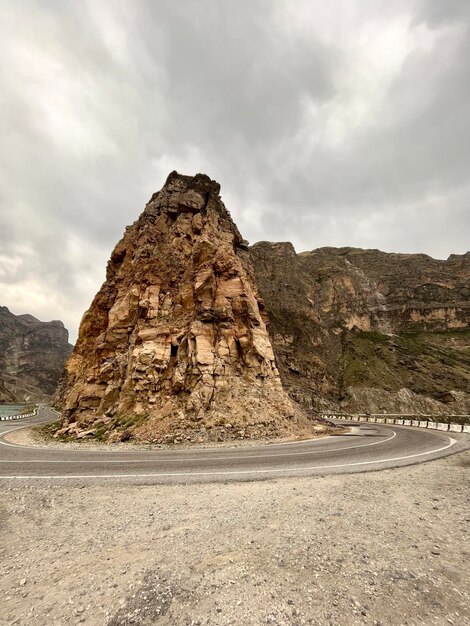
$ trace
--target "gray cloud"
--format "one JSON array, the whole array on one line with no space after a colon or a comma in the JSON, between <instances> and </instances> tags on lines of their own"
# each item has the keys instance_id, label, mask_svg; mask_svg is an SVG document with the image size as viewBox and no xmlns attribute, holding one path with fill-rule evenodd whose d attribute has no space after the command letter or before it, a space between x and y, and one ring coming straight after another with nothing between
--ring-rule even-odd
<instances>
[{"instance_id":1,"label":"gray cloud","mask_svg":"<svg viewBox=\"0 0 470 626\"><path fill-rule=\"evenodd\" d=\"M422 0L416 12L416 23L423 21L431 27L439 26L446 23L464 20L468 20L470 13L470 6L466 0L449 0L442 2L439 0Z\"/></svg>"},{"instance_id":2,"label":"gray cloud","mask_svg":"<svg viewBox=\"0 0 470 626\"><path fill-rule=\"evenodd\" d=\"M294 5L284 0L163 2L94 0L82 3L32 0L16 3L0 0L0 133L0 304L44 318L61 318L75 334L78 321L102 281L110 250L172 168L187 173L204 171L221 183L224 200L247 239L292 240L299 250L326 245L352 245L408 252L421 251L440 257L466 250L470 229L468 204L470 153L469 73L470 69L469 4L463 0L418 0L381 3L371 0L332 1L324 6L302 0Z\"/></svg>"}]
</instances>

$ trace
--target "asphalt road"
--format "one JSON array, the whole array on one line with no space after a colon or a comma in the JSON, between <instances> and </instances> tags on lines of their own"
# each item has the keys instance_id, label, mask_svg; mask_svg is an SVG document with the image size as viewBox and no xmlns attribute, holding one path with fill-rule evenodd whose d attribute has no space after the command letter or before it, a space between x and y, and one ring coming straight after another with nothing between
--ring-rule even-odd
<instances>
[{"instance_id":1,"label":"asphalt road","mask_svg":"<svg viewBox=\"0 0 470 626\"><path fill-rule=\"evenodd\" d=\"M261 480L286 476L319 475L373 471L425 462L470 448L470 435L449 433L392 425L352 423L350 434L291 443L228 448L165 450L161 449L145 450L84 450L21 446L5 440L5 436L9 431L57 419L48 408L41 408L38 416L17 421L0 422L0 478L24 480L44 479L60 481L109 480L145 483L175 483Z\"/></svg>"}]
</instances>

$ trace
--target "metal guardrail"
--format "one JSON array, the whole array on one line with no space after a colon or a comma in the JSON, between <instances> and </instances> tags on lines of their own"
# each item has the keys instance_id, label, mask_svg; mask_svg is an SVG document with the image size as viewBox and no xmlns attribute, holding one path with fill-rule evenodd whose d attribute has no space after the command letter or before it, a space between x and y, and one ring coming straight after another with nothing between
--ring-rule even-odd
<instances>
[{"instance_id":1,"label":"metal guardrail","mask_svg":"<svg viewBox=\"0 0 470 626\"><path fill-rule=\"evenodd\" d=\"M444 431L457 432L462 432L470 434L470 425L466 425L451 423L438 422L422 419L410 419L411 416L397 417L392 417L384 415L370 415L354 414L332 413L324 413L320 416L325 419L331 419L375 423L394 424L404 426L410 426ZM470 420L470 416L457 416L460 417L468 417ZM419 416L423 418L428 416Z\"/></svg>"},{"instance_id":2,"label":"metal guardrail","mask_svg":"<svg viewBox=\"0 0 470 626\"><path fill-rule=\"evenodd\" d=\"M0 421L16 420L34 416L37 415L39 406L36 406L33 410L32 412L16 414L17 415L0 415Z\"/></svg>"}]
</instances>

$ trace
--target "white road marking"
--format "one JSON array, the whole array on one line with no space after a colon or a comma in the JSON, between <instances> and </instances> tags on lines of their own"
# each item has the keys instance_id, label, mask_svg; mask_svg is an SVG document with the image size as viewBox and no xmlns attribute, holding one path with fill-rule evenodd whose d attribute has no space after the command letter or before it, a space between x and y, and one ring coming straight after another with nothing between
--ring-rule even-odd
<instances>
[{"instance_id":1,"label":"white road marking","mask_svg":"<svg viewBox=\"0 0 470 626\"><path fill-rule=\"evenodd\" d=\"M103 478L107 479L126 478L154 478L177 477L206 476L247 475L253 474L292 473L296 473L305 471L334 469L378 464L405 460L425 456L446 450L455 444L456 440L448 436L449 442L446 446L433 450L416 454L373 461L369 461L321 466L311 466L296 468L289 468L261 470L234 470L228 471L194 472L158 473L144 474L79 475L48 475L44 476L24 475L4 476L5 479L99 479Z\"/></svg>"},{"instance_id":2,"label":"white road marking","mask_svg":"<svg viewBox=\"0 0 470 626\"><path fill-rule=\"evenodd\" d=\"M397 433L393 430L391 436L376 442L321 450L299 452L249 455L239 455L187 458L182 455L180 459L176 458L172 459L159 458L153 459L142 459L128 460L124 459L110 460L83 460L79 459L73 460L43 460L39 459L27 460L0 460L0 464L15 463L44 463L48 464L55 463L96 463L100 464L133 463L147 463L157 460L161 462L177 462L181 460L192 462L202 461L244 459L257 458L269 458L287 456L300 456L311 455L325 452L329 453L333 452L373 446L383 444L393 439ZM0 439L0 444L23 449L35 449L48 450L46 447L42 448L22 446L5 442ZM315 443L326 440L326 438L315 440L306 440ZM122 454L119 451L111 452L103 451L107 454ZM295 442L288 442L284 444L275 444L280 446L289 445ZM75 449L70 451L76 453L87 452ZM12 429L12 431L7 431L0 436L1 437L17 429ZM296 443L304 443L304 441L300 441ZM93 450L87 450L93 453ZM123 455L128 453L122 452Z\"/></svg>"}]
</instances>

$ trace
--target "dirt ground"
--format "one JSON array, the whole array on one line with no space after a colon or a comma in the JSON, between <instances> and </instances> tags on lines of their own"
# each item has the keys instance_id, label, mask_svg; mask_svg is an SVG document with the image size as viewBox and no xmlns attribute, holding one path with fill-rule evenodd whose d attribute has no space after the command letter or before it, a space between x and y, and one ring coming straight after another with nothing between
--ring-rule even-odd
<instances>
[{"instance_id":1,"label":"dirt ground","mask_svg":"<svg viewBox=\"0 0 470 626\"><path fill-rule=\"evenodd\" d=\"M0 623L43 626L78 624L119 626L124 625L304 625L338 626L361 625L470 625L470 451L429 463L383 472L244 483L158 486L109 482L59 483L1 480Z\"/></svg>"}]
</instances>

